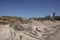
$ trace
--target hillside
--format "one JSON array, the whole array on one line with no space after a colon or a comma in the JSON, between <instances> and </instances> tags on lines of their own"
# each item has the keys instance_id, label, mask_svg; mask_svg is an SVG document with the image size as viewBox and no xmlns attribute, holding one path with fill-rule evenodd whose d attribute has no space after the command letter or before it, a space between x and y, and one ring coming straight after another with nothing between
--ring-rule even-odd
<instances>
[{"instance_id":1,"label":"hillside","mask_svg":"<svg viewBox=\"0 0 60 40\"><path fill-rule=\"evenodd\" d=\"M3 16L1 17L0 18L0 40L59 40L60 38L60 20L53 20L45 18L31 18L27 19L19 17Z\"/></svg>"},{"instance_id":2,"label":"hillside","mask_svg":"<svg viewBox=\"0 0 60 40\"><path fill-rule=\"evenodd\" d=\"M0 18L0 22L12 23L16 22L25 23L26 23L26 19L22 17L10 16L1 16Z\"/></svg>"},{"instance_id":3,"label":"hillside","mask_svg":"<svg viewBox=\"0 0 60 40\"><path fill-rule=\"evenodd\" d=\"M53 17L49 18L51 17L47 17L37 18L33 17L28 19L22 17L10 16L0 16L0 23L6 23L6 24L18 22L23 23L21 24L27 23L31 20L43 21L48 20L52 21L58 20L56 21L60 21L60 16L55 16L55 19L53 20Z\"/></svg>"}]
</instances>

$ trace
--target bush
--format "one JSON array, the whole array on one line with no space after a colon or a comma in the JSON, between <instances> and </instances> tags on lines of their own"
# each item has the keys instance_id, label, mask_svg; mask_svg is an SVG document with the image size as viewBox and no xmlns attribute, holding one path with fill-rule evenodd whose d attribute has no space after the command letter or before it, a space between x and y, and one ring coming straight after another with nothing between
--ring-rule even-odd
<instances>
[{"instance_id":1,"label":"bush","mask_svg":"<svg viewBox=\"0 0 60 40\"><path fill-rule=\"evenodd\" d=\"M12 28L15 30L22 31L26 29L19 23L11 23L10 26Z\"/></svg>"}]
</instances>

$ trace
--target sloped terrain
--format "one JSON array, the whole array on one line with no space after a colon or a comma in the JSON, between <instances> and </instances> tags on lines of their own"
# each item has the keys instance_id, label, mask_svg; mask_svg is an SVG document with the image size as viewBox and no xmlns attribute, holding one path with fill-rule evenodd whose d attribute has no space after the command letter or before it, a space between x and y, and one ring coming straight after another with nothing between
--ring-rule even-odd
<instances>
[{"instance_id":1,"label":"sloped terrain","mask_svg":"<svg viewBox=\"0 0 60 40\"><path fill-rule=\"evenodd\" d=\"M10 16L1 16L0 19L0 23L8 23L8 24L16 22L25 23L26 23L27 20L26 19L22 17Z\"/></svg>"},{"instance_id":2,"label":"sloped terrain","mask_svg":"<svg viewBox=\"0 0 60 40\"><path fill-rule=\"evenodd\" d=\"M19 22L15 22L15 20L13 23L1 24L0 25L0 40L60 40L60 21L54 20L56 21L46 20L43 21L39 20L40 21L37 20L32 19L28 20L26 23L22 23L18 21ZM5 21L4 23L6 23Z\"/></svg>"},{"instance_id":3,"label":"sloped terrain","mask_svg":"<svg viewBox=\"0 0 60 40\"><path fill-rule=\"evenodd\" d=\"M18 30L18 29L15 30L14 27L12 28L12 27L9 27L9 24L8 25L0 25L0 40L59 40L59 38L60 36L59 36L59 33L60 33L59 29L60 30L60 23L57 20L56 22L52 23L50 21L45 21L45 22L38 22L38 21L33 21L27 24L25 24L25 25L23 24L22 25L19 25L20 27L19 28L21 28L21 26L23 26L25 29L24 30L22 29L22 30ZM50 26L48 24L52 24L52 26ZM36 30L36 28L39 28ZM47 24L46 26L45 24ZM54 24L56 24L54 25ZM48 23L48 24L47 23ZM24 25L24 26L23 25ZM17 26L18 27L18 26ZM24 26L25 26L25 27Z\"/></svg>"}]
</instances>

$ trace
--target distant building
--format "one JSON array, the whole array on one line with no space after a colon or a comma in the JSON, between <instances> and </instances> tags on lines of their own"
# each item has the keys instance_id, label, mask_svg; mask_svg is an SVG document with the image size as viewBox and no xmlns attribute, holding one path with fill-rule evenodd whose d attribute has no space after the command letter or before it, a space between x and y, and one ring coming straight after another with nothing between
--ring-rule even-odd
<instances>
[{"instance_id":1,"label":"distant building","mask_svg":"<svg viewBox=\"0 0 60 40\"><path fill-rule=\"evenodd\" d=\"M53 12L51 19L54 20L55 20L55 14L57 13Z\"/></svg>"},{"instance_id":2,"label":"distant building","mask_svg":"<svg viewBox=\"0 0 60 40\"><path fill-rule=\"evenodd\" d=\"M54 20L52 21L56 20L60 20L60 16L56 16L56 13L54 11L52 15L49 15L44 17L50 20Z\"/></svg>"}]
</instances>

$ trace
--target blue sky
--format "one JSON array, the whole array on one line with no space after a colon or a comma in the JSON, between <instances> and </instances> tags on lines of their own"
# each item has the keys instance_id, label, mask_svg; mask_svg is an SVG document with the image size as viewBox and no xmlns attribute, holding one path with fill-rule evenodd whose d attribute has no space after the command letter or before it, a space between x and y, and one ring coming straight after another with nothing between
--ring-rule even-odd
<instances>
[{"instance_id":1,"label":"blue sky","mask_svg":"<svg viewBox=\"0 0 60 40\"><path fill-rule=\"evenodd\" d=\"M0 16L15 16L28 18L33 17L44 17L42 16L53 14L51 13L55 12L57 13L55 14L60 16L60 0L0 0Z\"/></svg>"}]
</instances>

